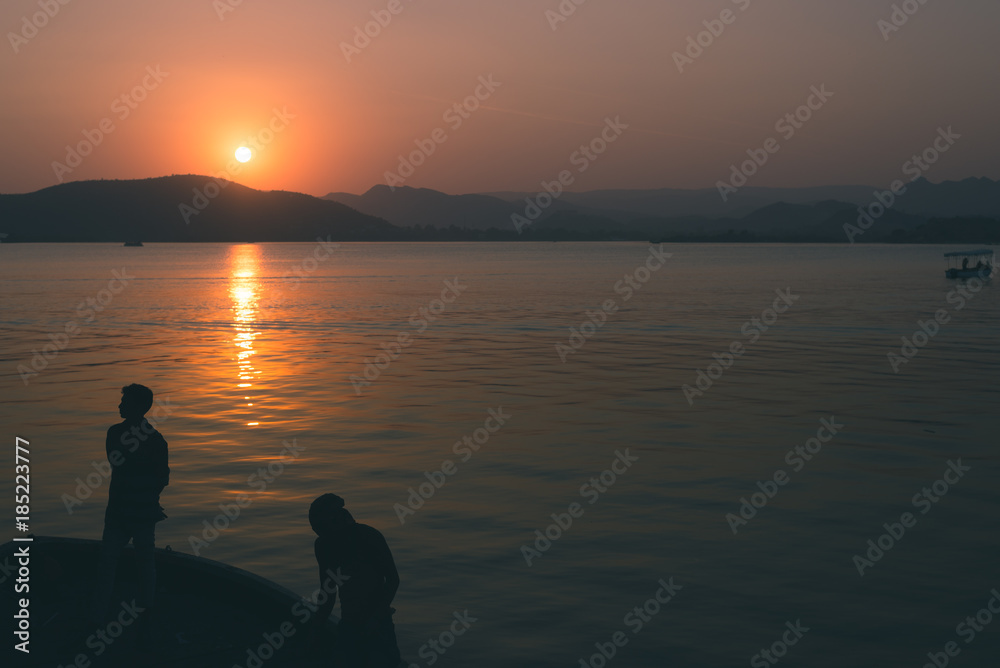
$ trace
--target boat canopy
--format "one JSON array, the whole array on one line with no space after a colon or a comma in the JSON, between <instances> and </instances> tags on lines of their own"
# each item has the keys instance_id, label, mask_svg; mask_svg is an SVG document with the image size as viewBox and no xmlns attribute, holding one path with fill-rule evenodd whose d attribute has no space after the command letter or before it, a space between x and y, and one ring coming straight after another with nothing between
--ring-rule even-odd
<instances>
[{"instance_id":1,"label":"boat canopy","mask_svg":"<svg viewBox=\"0 0 1000 668\"><path fill-rule=\"evenodd\" d=\"M965 251L946 253L944 257L967 257L988 256L992 256L996 252L992 249L986 249L982 250Z\"/></svg>"}]
</instances>

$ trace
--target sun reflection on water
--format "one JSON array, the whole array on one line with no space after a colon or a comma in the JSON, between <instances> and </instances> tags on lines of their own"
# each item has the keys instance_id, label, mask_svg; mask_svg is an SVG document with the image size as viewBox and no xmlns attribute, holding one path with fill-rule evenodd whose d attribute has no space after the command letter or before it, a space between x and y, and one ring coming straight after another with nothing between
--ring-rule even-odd
<instances>
[{"instance_id":1,"label":"sun reflection on water","mask_svg":"<svg viewBox=\"0 0 1000 668\"><path fill-rule=\"evenodd\" d=\"M238 377L236 387L243 396L245 407L250 408L254 406L252 390L259 381L262 372L254 366L255 342L260 333L256 328L258 302L261 285L257 278L260 259L260 247L252 244L233 246L230 256L231 274L229 292L232 301L233 321L235 332L233 342L237 349ZM248 411L246 426L259 426L260 422L251 418Z\"/></svg>"}]
</instances>

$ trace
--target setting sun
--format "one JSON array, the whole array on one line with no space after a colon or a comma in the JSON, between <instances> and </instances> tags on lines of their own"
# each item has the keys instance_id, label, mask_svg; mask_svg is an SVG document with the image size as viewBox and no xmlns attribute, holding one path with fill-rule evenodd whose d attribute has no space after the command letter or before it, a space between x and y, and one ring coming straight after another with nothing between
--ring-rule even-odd
<instances>
[{"instance_id":1,"label":"setting sun","mask_svg":"<svg viewBox=\"0 0 1000 668\"><path fill-rule=\"evenodd\" d=\"M252 150L246 147L239 147L235 152L235 156L238 161L242 163L248 162L252 157Z\"/></svg>"}]
</instances>

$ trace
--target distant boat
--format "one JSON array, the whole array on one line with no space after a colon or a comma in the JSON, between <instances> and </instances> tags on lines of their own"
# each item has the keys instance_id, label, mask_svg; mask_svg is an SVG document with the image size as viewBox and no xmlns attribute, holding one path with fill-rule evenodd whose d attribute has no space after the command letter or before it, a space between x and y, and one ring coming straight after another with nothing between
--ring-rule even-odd
<instances>
[{"instance_id":1,"label":"distant boat","mask_svg":"<svg viewBox=\"0 0 1000 668\"><path fill-rule=\"evenodd\" d=\"M136 240L134 241L126 241L124 244L125 247L141 247L145 245L140 241Z\"/></svg>"},{"instance_id":2,"label":"distant boat","mask_svg":"<svg viewBox=\"0 0 1000 668\"><path fill-rule=\"evenodd\" d=\"M995 263L995 251L991 249L953 252L944 255L948 263L945 276L952 279L961 278L986 278L991 276ZM977 263L972 266L972 262Z\"/></svg>"},{"instance_id":3,"label":"distant boat","mask_svg":"<svg viewBox=\"0 0 1000 668\"><path fill-rule=\"evenodd\" d=\"M272 668L338 665L330 662L315 663L315 651L325 656L330 647L308 648L306 626L312 612L300 596L266 579L225 564L167 549L156 549L158 592L152 618L150 643L143 651L136 646L135 637L123 637L121 641L108 645L108 660L121 661L112 665L179 666L198 668L239 665L247 661L248 651L258 651L265 633L274 638L283 633L281 648L265 665ZM93 630L84 620L93 594L101 547L100 541L55 537L34 537L33 542L10 542L0 546L0 564L16 568L15 548L30 547L31 564L32 666L75 665L72 658L99 645L93 636L89 648L84 643ZM115 599L132 602L135 596L129 575L119 576ZM119 574L134 573L134 549L125 548L119 564ZM14 587L4 586L0 595L5 610L13 609ZM336 636L336 626L332 620L325 623L322 633L327 646ZM128 609L118 607L110 619L128 617ZM156 660L132 658L136 653L150 653Z\"/></svg>"}]
</instances>

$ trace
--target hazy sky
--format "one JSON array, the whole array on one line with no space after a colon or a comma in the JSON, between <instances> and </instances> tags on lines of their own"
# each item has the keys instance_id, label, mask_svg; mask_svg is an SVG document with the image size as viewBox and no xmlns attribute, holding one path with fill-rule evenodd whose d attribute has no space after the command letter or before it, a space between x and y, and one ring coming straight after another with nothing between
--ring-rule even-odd
<instances>
[{"instance_id":1,"label":"hazy sky","mask_svg":"<svg viewBox=\"0 0 1000 668\"><path fill-rule=\"evenodd\" d=\"M257 137L255 156L231 179L256 188L295 190L320 195L332 191L363 192L398 168L400 154L410 154L439 127L435 149L404 183L453 193L535 189L567 168L575 173L572 189L679 187L712 187L771 137L780 148L748 183L761 186L852 184L886 186L901 175L906 160L932 146L940 126L962 135L926 174L932 182L980 175L1000 179L999 2L989 0L779 0L585 0L578 6L571 0L174 0L62 0L4 0L0 7L0 78L1 192L27 192L59 183L53 162L65 163L64 181L224 172L236 148ZM673 57L727 8L730 22L682 71ZM790 138L775 123L807 101L812 86L833 93ZM594 160L573 152L601 135L606 118L618 119L629 127ZM374 20L371 11L383 11L381 32L346 58L342 44L355 42L355 28ZM894 3L920 8L891 34L877 22L890 20ZM485 100L465 118L447 110L478 91ZM97 143L73 168L67 161L67 145ZM565 21L555 21L560 5L576 9ZM493 76L493 91L478 83Z\"/></svg>"}]
</instances>

